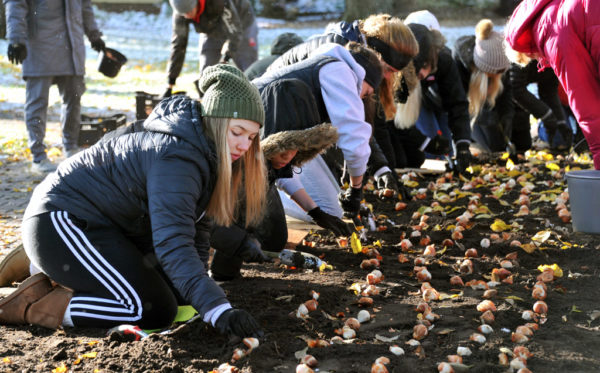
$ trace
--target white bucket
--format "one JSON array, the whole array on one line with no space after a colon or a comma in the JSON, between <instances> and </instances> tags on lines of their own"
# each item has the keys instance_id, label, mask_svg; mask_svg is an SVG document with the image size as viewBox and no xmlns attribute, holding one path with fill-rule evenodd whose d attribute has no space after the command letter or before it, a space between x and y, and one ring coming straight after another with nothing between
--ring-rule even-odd
<instances>
[{"instance_id":1,"label":"white bucket","mask_svg":"<svg viewBox=\"0 0 600 373\"><path fill-rule=\"evenodd\" d=\"M600 170L578 170L566 173L567 183L568 181L569 196L572 219L573 230L588 233L600 233Z\"/></svg>"}]
</instances>

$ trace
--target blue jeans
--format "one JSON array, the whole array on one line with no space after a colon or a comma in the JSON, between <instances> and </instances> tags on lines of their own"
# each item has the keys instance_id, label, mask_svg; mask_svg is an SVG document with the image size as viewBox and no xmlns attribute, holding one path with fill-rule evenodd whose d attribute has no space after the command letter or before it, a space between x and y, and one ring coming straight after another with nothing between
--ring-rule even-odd
<instances>
[{"instance_id":1,"label":"blue jeans","mask_svg":"<svg viewBox=\"0 0 600 373\"><path fill-rule=\"evenodd\" d=\"M422 105L416 124L417 129L426 136L432 138L441 133L441 135L450 140L452 139L452 134L448 125L448 116L446 112L435 112L426 108L425 105ZM425 152L427 158L437 158L440 156ZM453 157L453 147L451 147L449 155Z\"/></svg>"}]
</instances>

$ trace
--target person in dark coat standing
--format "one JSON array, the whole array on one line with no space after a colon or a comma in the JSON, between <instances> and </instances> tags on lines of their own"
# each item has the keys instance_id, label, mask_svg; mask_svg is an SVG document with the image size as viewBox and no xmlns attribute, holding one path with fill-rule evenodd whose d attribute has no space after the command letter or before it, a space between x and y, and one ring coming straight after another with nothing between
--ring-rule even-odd
<instances>
[{"instance_id":1,"label":"person in dark coat standing","mask_svg":"<svg viewBox=\"0 0 600 373\"><path fill-rule=\"evenodd\" d=\"M530 114L543 123L538 132L543 132L548 143L553 148L569 148L574 134L567 122L558 93L558 80L551 67L538 72L538 60L531 60L525 67L512 63L509 73L513 90L513 99L515 103L515 113L512 132L512 140L518 152L524 152L532 147ZM528 90L528 85L536 83L538 97ZM553 139L562 141L560 147Z\"/></svg>"},{"instance_id":2,"label":"person in dark coat standing","mask_svg":"<svg viewBox=\"0 0 600 373\"><path fill-rule=\"evenodd\" d=\"M35 269L41 271L21 283L15 292L0 301L0 324L33 324L51 328L65 326L106 328L125 323L151 329L167 327L174 321L178 304L191 304L206 322L223 332L243 337L261 335L261 327L247 312L232 307L223 291L206 273L209 250L208 230L203 218L209 218L222 225L231 225L238 200L245 197L245 215L249 225L260 220L266 191L266 177L259 141L259 130L264 121L264 110L257 90L238 69L230 65L218 65L206 69L199 84L205 96L202 103L180 96L163 100L143 124L143 131L116 136L91 147L66 160L35 189L25 213L22 227L24 248Z\"/></svg>"},{"instance_id":3,"label":"person in dark coat standing","mask_svg":"<svg viewBox=\"0 0 600 373\"><path fill-rule=\"evenodd\" d=\"M258 27L256 23L255 15L249 0L169 0L173 10L172 25L171 52L167 67L168 77L168 86L162 97L170 97L183 66L187 49L190 24L199 34L199 72L201 76L204 69L217 63L231 59L242 72L258 58Z\"/></svg>"},{"instance_id":4,"label":"person in dark coat standing","mask_svg":"<svg viewBox=\"0 0 600 373\"><path fill-rule=\"evenodd\" d=\"M284 53L293 47L302 43L303 43L303 40L298 34L287 32L279 35L274 39L271 46L270 55L260 59L251 64L244 72L248 79L251 80L262 76L271 63Z\"/></svg>"},{"instance_id":5,"label":"person in dark coat standing","mask_svg":"<svg viewBox=\"0 0 600 373\"><path fill-rule=\"evenodd\" d=\"M81 123L81 97L85 91L85 49L83 36L86 35L94 50L101 51L106 47L94 18L91 0L77 0L53 1L33 0L29 1L15 0L4 0L7 18L8 59L15 64L23 64L23 75L26 85L25 120L28 133L28 144L32 154L33 161L31 171L44 173L52 171L57 167L48 160L44 143L50 85L57 84L62 100L61 122L63 149L67 157L78 152L78 140Z\"/></svg>"},{"instance_id":6,"label":"person in dark coat standing","mask_svg":"<svg viewBox=\"0 0 600 373\"><path fill-rule=\"evenodd\" d=\"M502 34L493 30L493 23L488 19L483 19L476 24L475 35L462 36L456 41L453 51L453 57L457 64L465 92L469 101L469 110L471 130L471 137L484 151L491 152L506 151L515 156L516 149L510 139L512 131L512 122L514 115L514 106L510 79L506 72L511 65L505 53Z\"/></svg>"}]
</instances>

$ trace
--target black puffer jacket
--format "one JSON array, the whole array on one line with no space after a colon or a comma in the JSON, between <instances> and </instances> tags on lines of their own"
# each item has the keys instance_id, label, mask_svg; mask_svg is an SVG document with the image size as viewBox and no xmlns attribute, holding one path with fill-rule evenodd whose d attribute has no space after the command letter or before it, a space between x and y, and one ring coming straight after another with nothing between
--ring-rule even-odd
<instances>
[{"instance_id":1,"label":"black puffer jacket","mask_svg":"<svg viewBox=\"0 0 600 373\"><path fill-rule=\"evenodd\" d=\"M456 62L463 85L464 90L468 97L471 68L474 64L473 59L473 52L475 45L475 35L460 37L456 42L453 51L453 57ZM504 129L506 134L510 137L510 129L512 126L512 122L514 115L514 108L512 86L508 73L505 73L502 78L503 89L501 93L497 96L495 105L493 109L498 115L500 122Z\"/></svg>"},{"instance_id":2,"label":"black puffer jacket","mask_svg":"<svg viewBox=\"0 0 600 373\"><path fill-rule=\"evenodd\" d=\"M97 144L79 153L60 164L57 171L49 175L35 190L25 213L25 218L49 211L64 210L87 222L88 230L100 226L115 226L134 242L152 242L158 262L181 296L202 314L216 306L227 302L225 294L217 284L207 276L204 259L208 256L208 238L197 223L203 215L213 190L216 168L216 155L213 142L203 134L199 103L183 96L175 96L161 102L144 123L144 131L119 136Z\"/></svg>"}]
</instances>

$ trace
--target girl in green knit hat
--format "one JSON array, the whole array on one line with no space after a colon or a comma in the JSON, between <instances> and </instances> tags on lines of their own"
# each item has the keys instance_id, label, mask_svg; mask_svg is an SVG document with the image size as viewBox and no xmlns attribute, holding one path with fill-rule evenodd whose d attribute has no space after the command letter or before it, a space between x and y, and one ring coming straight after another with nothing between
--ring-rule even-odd
<instances>
[{"instance_id":1,"label":"girl in green knit hat","mask_svg":"<svg viewBox=\"0 0 600 373\"><path fill-rule=\"evenodd\" d=\"M172 324L179 304L191 304L205 321L224 333L242 337L262 335L260 323L246 312L231 305L222 289L206 274L209 246L206 217L222 225L231 225L239 200L245 200L246 223L251 224L259 220L266 193L265 168L258 135L264 120L264 111L258 91L237 68L227 65L216 65L206 69L199 84L204 94L202 103L182 96L173 97L160 102L139 130L106 139L66 160L36 188L25 213L22 227L24 249L32 264L32 276L23 281L13 293L0 301L0 324L34 324L50 328L73 326L110 328L122 324L133 324L145 329L165 328Z\"/></svg>"}]
</instances>

